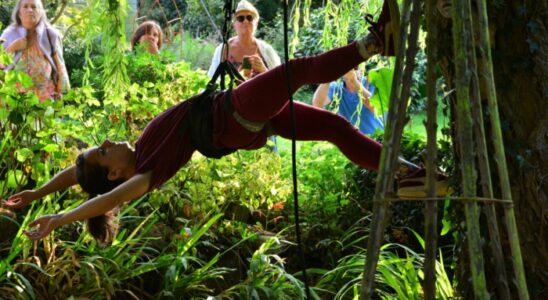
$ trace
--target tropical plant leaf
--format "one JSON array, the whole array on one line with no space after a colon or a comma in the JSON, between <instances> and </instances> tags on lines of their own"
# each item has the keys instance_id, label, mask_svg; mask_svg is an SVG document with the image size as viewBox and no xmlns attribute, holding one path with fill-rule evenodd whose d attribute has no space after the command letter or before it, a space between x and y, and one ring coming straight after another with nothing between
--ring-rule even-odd
<instances>
[{"instance_id":1,"label":"tropical plant leaf","mask_svg":"<svg viewBox=\"0 0 548 300\"><path fill-rule=\"evenodd\" d=\"M372 70L368 73L368 77L371 84L375 87L375 91L373 96L370 101L375 108L380 112L381 116L388 112L389 106L390 96L394 71L393 68L382 67L384 68L380 68Z\"/></svg>"}]
</instances>

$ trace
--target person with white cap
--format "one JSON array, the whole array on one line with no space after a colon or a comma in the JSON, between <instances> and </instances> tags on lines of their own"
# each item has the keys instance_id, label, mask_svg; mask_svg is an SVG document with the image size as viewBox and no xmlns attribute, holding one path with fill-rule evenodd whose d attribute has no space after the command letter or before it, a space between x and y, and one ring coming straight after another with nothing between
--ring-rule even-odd
<instances>
[{"instance_id":1,"label":"person with white cap","mask_svg":"<svg viewBox=\"0 0 548 300\"><path fill-rule=\"evenodd\" d=\"M246 0L242 0L237 5L233 19L233 26L238 36L230 38L228 42L228 49L224 50L223 59L221 59L221 54L224 44L220 44L216 49L208 72L208 76L212 77L221 61L225 59L227 58L246 79L249 79L281 64L280 58L272 46L266 42L255 37L255 33L257 29L260 17L258 12L254 5ZM277 153L277 140L275 136L269 137L273 145L267 146Z\"/></svg>"},{"instance_id":2,"label":"person with white cap","mask_svg":"<svg viewBox=\"0 0 548 300\"><path fill-rule=\"evenodd\" d=\"M280 58L271 45L264 41L255 37L260 17L258 12L254 5L245 0L241 0L237 5L233 19L233 26L238 36L230 38L228 42L228 52L226 49L222 60L222 53L223 46L221 43L216 49L208 73L211 78L221 61L227 58L248 79L275 67L281 64Z\"/></svg>"}]
</instances>

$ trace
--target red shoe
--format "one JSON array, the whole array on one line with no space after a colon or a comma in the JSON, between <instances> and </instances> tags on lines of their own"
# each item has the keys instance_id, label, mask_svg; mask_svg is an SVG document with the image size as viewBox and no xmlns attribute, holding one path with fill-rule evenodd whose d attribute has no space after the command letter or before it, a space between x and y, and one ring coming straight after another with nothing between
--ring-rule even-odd
<instances>
[{"instance_id":1,"label":"red shoe","mask_svg":"<svg viewBox=\"0 0 548 300\"><path fill-rule=\"evenodd\" d=\"M427 196L426 185L426 169L422 167L410 173L399 178L398 183L398 196L403 199L408 198L423 198ZM435 177L436 179L436 197L444 197L447 195L452 193L452 189L448 184L448 176L442 172L436 171Z\"/></svg>"},{"instance_id":2,"label":"red shoe","mask_svg":"<svg viewBox=\"0 0 548 300\"><path fill-rule=\"evenodd\" d=\"M375 37L381 47L381 55L386 56L395 56L395 51L399 36L400 18L399 10L396 3L396 7L395 11L391 12L387 0L384 1L381 13L377 22L374 22L372 15L368 14L365 18L370 25L369 30Z\"/></svg>"}]
</instances>

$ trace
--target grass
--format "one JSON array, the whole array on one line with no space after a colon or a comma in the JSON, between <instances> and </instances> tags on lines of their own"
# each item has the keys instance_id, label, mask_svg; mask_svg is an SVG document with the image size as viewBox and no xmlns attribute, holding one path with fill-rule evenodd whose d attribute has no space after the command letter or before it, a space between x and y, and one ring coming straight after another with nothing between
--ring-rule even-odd
<instances>
[{"instance_id":1,"label":"grass","mask_svg":"<svg viewBox=\"0 0 548 300\"><path fill-rule=\"evenodd\" d=\"M426 129L426 120L427 114L426 110L419 113L410 116L410 120L404 129L405 131L412 132L424 137L426 141L427 134ZM437 114L437 136L439 140L442 135L442 129L448 126L449 122L448 116L443 115L443 111L444 107L442 105L438 105Z\"/></svg>"}]
</instances>

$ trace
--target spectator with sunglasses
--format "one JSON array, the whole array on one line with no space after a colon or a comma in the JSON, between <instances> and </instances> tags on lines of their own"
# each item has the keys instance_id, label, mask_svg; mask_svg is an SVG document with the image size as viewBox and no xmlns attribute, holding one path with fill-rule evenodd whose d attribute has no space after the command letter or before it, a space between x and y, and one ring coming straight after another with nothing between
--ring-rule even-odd
<instances>
[{"instance_id":1,"label":"spectator with sunglasses","mask_svg":"<svg viewBox=\"0 0 548 300\"><path fill-rule=\"evenodd\" d=\"M264 41L256 38L255 35L259 21L259 14L256 8L248 1L243 0L238 3L233 20L233 26L238 36L230 38L228 42L228 49L224 49L224 53L222 56L223 47L222 43L216 48L208 74L211 78L222 60L227 59L248 79L275 67L282 63L278 55L271 45Z\"/></svg>"},{"instance_id":2,"label":"spectator with sunglasses","mask_svg":"<svg viewBox=\"0 0 548 300\"><path fill-rule=\"evenodd\" d=\"M221 61L227 58L245 78L249 79L281 64L280 58L272 46L266 42L255 37L255 33L259 22L259 14L256 8L248 1L243 0L238 3L236 8L233 20L233 26L238 36L230 38L228 42L228 49L224 49L223 59L221 59L221 53L223 50L223 44L220 44L216 49L208 72L208 76L212 77ZM277 141L275 135L269 138L272 144L268 146L273 152L277 153Z\"/></svg>"}]
</instances>

